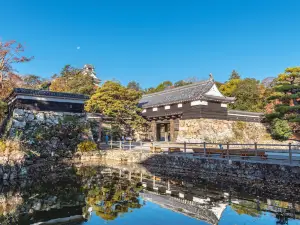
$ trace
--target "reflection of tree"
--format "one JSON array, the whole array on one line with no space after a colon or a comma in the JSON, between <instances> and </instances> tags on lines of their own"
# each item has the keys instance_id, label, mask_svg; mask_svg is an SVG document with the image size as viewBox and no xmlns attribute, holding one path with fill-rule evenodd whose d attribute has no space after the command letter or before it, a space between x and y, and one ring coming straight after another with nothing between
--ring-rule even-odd
<instances>
[{"instance_id":1,"label":"reflection of tree","mask_svg":"<svg viewBox=\"0 0 300 225\"><path fill-rule=\"evenodd\" d=\"M23 200L19 193L15 193L14 192L15 196L12 196L11 193L7 195L2 194L0 197L0 224L3 225L10 224L14 224L18 222L18 214L16 213L18 208L23 202Z\"/></svg>"},{"instance_id":2,"label":"reflection of tree","mask_svg":"<svg viewBox=\"0 0 300 225\"><path fill-rule=\"evenodd\" d=\"M48 220L73 215L78 213L84 203L84 197L81 192L79 181L74 180L73 171L65 170L63 174L58 174L54 177L49 175L47 178L42 177L41 179L35 180L24 179L9 185L10 186L0 185L1 192L0 197L0 225L10 225L15 224L28 225L41 220L40 213L47 212L42 219ZM66 206L69 210L63 210Z\"/></svg>"},{"instance_id":3,"label":"reflection of tree","mask_svg":"<svg viewBox=\"0 0 300 225\"><path fill-rule=\"evenodd\" d=\"M231 206L231 208L237 212L237 213L241 215L242 214L246 214L251 216L256 217L260 216L262 213L261 209L264 208L265 208L265 206L264 204L260 204L258 205L257 203L250 201L241 200L239 203L239 204L232 203Z\"/></svg>"},{"instance_id":4,"label":"reflection of tree","mask_svg":"<svg viewBox=\"0 0 300 225\"><path fill-rule=\"evenodd\" d=\"M88 189L86 184L83 188L86 193L86 206L83 210L87 216L88 212L88 208L92 207L96 215L106 220L112 220L116 219L119 215L133 211L131 210L142 206L138 197L142 187L139 182L131 182L128 180L116 177L110 177L105 177L102 184L97 183L89 185Z\"/></svg>"}]
</instances>

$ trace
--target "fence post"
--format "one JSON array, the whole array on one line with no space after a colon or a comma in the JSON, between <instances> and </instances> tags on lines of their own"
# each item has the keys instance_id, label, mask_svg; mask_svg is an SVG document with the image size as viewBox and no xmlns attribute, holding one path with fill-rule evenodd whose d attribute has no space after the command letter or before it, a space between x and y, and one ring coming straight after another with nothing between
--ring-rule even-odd
<instances>
[{"instance_id":1,"label":"fence post","mask_svg":"<svg viewBox=\"0 0 300 225\"><path fill-rule=\"evenodd\" d=\"M289 145L289 163L292 164L292 148L291 143L287 144Z\"/></svg>"},{"instance_id":2,"label":"fence post","mask_svg":"<svg viewBox=\"0 0 300 225\"><path fill-rule=\"evenodd\" d=\"M120 141L119 145L119 149L122 149L122 141Z\"/></svg>"},{"instance_id":3,"label":"fence post","mask_svg":"<svg viewBox=\"0 0 300 225\"><path fill-rule=\"evenodd\" d=\"M255 156L259 155L258 154L257 147L257 142L254 143L255 151Z\"/></svg>"},{"instance_id":4,"label":"fence post","mask_svg":"<svg viewBox=\"0 0 300 225\"><path fill-rule=\"evenodd\" d=\"M184 152L186 155L186 142L184 142Z\"/></svg>"},{"instance_id":5,"label":"fence post","mask_svg":"<svg viewBox=\"0 0 300 225\"><path fill-rule=\"evenodd\" d=\"M204 157L206 157L206 142L203 142L204 153Z\"/></svg>"},{"instance_id":6,"label":"fence post","mask_svg":"<svg viewBox=\"0 0 300 225\"><path fill-rule=\"evenodd\" d=\"M129 150L133 149L132 148L131 141L129 141Z\"/></svg>"},{"instance_id":7,"label":"fence post","mask_svg":"<svg viewBox=\"0 0 300 225\"><path fill-rule=\"evenodd\" d=\"M227 142L226 155L228 159L229 157L229 142Z\"/></svg>"},{"instance_id":8,"label":"fence post","mask_svg":"<svg viewBox=\"0 0 300 225\"><path fill-rule=\"evenodd\" d=\"M113 148L112 139L111 137L110 144L110 148L112 149Z\"/></svg>"},{"instance_id":9,"label":"fence post","mask_svg":"<svg viewBox=\"0 0 300 225\"><path fill-rule=\"evenodd\" d=\"M143 173L141 171L140 176L140 182L144 181L143 180Z\"/></svg>"}]
</instances>

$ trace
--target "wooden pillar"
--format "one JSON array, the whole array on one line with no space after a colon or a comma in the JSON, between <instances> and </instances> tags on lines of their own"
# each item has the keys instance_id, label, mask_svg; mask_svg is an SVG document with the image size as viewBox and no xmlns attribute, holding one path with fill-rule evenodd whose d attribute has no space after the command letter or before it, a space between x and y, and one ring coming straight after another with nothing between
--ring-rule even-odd
<instances>
[{"instance_id":1,"label":"wooden pillar","mask_svg":"<svg viewBox=\"0 0 300 225\"><path fill-rule=\"evenodd\" d=\"M164 124L164 130L165 142L166 142L170 141L168 139L168 124Z\"/></svg>"},{"instance_id":2,"label":"wooden pillar","mask_svg":"<svg viewBox=\"0 0 300 225\"><path fill-rule=\"evenodd\" d=\"M176 141L175 138L175 120L174 119L170 119L170 140L171 142L175 142Z\"/></svg>"},{"instance_id":3,"label":"wooden pillar","mask_svg":"<svg viewBox=\"0 0 300 225\"><path fill-rule=\"evenodd\" d=\"M152 121L151 122L151 137L153 141L157 141L157 124L155 120L154 120Z\"/></svg>"}]
</instances>

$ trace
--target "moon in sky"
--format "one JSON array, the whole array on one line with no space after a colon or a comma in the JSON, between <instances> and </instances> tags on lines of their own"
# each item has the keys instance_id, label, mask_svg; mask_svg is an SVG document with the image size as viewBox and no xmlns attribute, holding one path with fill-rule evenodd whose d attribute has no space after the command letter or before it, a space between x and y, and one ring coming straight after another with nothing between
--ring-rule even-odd
<instances>
[{"instance_id":1,"label":"moon in sky","mask_svg":"<svg viewBox=\"0 0 300 225\"><path fill-rule=\"evenodd\" d=\"M77 46L77 50L80 50L80 46Z\"/></svg>"}]
</instances>

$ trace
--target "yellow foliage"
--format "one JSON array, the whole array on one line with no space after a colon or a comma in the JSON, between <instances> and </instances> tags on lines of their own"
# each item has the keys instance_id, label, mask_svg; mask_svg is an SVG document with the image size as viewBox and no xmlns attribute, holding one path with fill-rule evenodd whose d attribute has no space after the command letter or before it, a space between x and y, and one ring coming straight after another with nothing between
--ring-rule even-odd
<instances>
[{"instance_id":1,"label":"yellow foliage","mask_svg":"<svg viewBox=\"0 0 300 225\"><path fill-rule=\"evenodd\" d=\"M287 77L288 78L287 74L279 74L278 77L278 81L286 81Z\"/></svg>"},{"instance_id":2,"label":"yellow foliage","mask_svg":"<svg viewBox=\"0 0 300 225\"><path fill-rule=\"evenodd\" d=\"M241 81L240 79L234 79L230 80L224 84L220 86L219 91L220 89L220 91L223 95L231 97L235 90L236 90L237 86Z\"/></svg>"},{"instance_id":3,"label":"yellow foliage","mask_svg":"<svg viewBox=\"0 0 300 225\"><path fill-rule=\"evenodd\" d=\"M78 144L77 146L77 150L81 152L87 152L92 151L97 149L97 146L95 142L89 140L85 140L87 141L84 141Z\"/></svg>"},{"instance_id":4,"label":"yellow foliage","mask_svg":"<svg viewBox=\"0 0 300 225\"><path fill-rule=\"evenodd\" d=\"M6 148L6 144L5 141L0 140L0 152L4 152Z\"/></svg>"}]
</instances>

